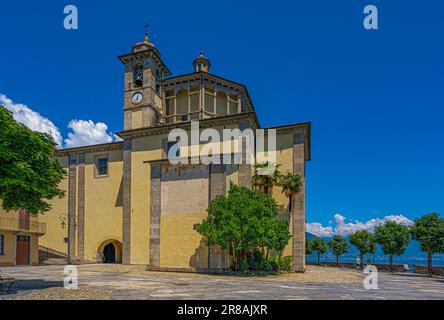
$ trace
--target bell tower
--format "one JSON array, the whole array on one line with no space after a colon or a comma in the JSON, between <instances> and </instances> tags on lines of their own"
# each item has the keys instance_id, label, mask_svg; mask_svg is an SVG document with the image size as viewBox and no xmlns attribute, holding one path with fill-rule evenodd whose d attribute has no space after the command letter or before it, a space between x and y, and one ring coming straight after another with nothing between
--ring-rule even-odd
<instances>
[{"instance_id":1,"label":"bell tower","mask_svg":"<svg viewBox=\"0 0 444 320\"><path fill-rule=\"evenodd\" d=\"M148 40L148 32L146 32L144 40L134 45L130 54L119 56L119 60L124 64L125 68L124 93L124 130L128 130L155 126L160 122L162 117L164 96L162 85L162 81L164 77L170 75L170 72L162 60L159 52L155 45Z\"/></svg>"}]
</instances>

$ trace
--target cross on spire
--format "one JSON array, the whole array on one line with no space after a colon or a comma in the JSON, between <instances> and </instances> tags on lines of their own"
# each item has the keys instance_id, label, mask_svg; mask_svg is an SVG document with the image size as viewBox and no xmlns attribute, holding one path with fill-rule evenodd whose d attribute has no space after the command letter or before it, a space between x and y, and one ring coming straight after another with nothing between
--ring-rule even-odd
<instances>
[{"instance_id":1,"label":"cross on spire","mask_svg":"<svg viewBox=\"0 0 444 320\"><path fill-rule=\"evenodd\" d=\"M145 31L145 40L143 41L148 42L149 42L148 37L148 29L150 25L149 25L146 21L144 25Z\"/></svg>"}]
</instances>

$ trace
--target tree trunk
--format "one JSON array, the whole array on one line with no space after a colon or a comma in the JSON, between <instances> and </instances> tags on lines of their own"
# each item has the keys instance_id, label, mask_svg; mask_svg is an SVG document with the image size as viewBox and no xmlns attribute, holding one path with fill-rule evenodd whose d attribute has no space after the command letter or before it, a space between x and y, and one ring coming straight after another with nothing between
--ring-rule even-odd
<instances>
[{"instance_id":1,"label":"tree trunk","mask_svg":"<svg viewBox=\"0 0 444 320\"><path fill-rule=\"evenodd\" d=\"M360 268L362 271L363 267L363 256L365 255L361 254L360 255Z\"/></svg>"},{"instance_id":2,"label":"tree trunk","mask_svg":"<svg viewBox=\"0 0 444 320\"><path fill-rule=\"evenodd\" d=\"M233 254L234 266L234 270L237 271L238 269L238 262L237 251L235 250L235 246L233 242L232 245Z\"/></svg>"},{"instance_id":3,"label":"tree trunk","mask_svg":"<svg viewBox=\"0 0 444 320\"><path fill-rule=\"evenodd\" d=\"M338 268L339 266L339 255L336 255L336 264Z\"/></svg>"},{"instance_id":4,"label":"tree trunk","mask_svg":"<svg viewBox=\"0 0 444 320\"><path fill-rule=\"evenodd\" d=\"M428 250L428 272L431 276L432 274L432 255L431 250Z\"/></svg>"},{"instance_id":5,"label":"tree trunk","mask_svg":"<svg viewBox=\"0 0 444 320\"><path fill-rule=\"evenodd\" d=\"M390 272L393 272L393 255L390 255L390 263L389 261L390 267Z\"/></svg>"},{"instance_id":6,"label":"tree trunk","mask_svg":"<svg viewBox=\"0 0 444 320\"><path fill-rule=\"evenodd\" d=\"M317 253L318 257L318 267L320 264L320 252Z\"/></svg>"}]
</instances>

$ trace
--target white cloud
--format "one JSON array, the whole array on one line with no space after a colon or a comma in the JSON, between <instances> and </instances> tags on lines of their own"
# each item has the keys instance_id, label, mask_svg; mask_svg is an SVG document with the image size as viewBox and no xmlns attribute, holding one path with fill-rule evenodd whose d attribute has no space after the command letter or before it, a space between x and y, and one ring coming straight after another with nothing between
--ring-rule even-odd
<instances>
[{"instance_id":1,"label":"white cloud","mask_svg":"<svg viewBox=\"0 0 444 320\"><path fill-rule=\"evenodd\" d=\"M5 95L0 93L0 105L2 105L12 112L15 120L25 125L32 130L40 132L47 133L51 136L56 144L61 148L62 142L62 138L61 134L59 130L54 124L51 120L42 116L38 113L34 111L24 104L16 103Z\"/></svg>"},{"instance_id":2,"label":"white cloud","mask_svg":"<svg viewBox=\"0 0 444 320\"><path fill-rule=\"evenodd\" d=\"M100 122L96 123L90 120L73 120L67 125L73 132L68 132L68 138L65 139L65 147L70 148L83 146L113 142L113 138L107 131L109 127L105 124Z\"/></svg>"},{"instance_id":3,"label":"white cloud","mask_svg":"<svg viewBox=\"0 0 444 320\"><path fill-rule=\"evenodd\" d=\"M365 230L373 233L376 227L385 223L389 221L393 221L398 223L404 225L408 226L414 224L411 220L402 215L393 215L387 216L382 219L378 218L371 219L365 222L358 221L358 220L346 222L347 218L340 214L334 214L334 221L335 227L333 228L332 226L326 227L322 226L322 224L316 222L314 223L307 223L306 231L321 237L330 237L336 235L347 236L357 231Z\"/></svg>"},{"instance_id":4,"label":"white cloud","mask_svg":"<svg viewBox=\"0 0 444 320\"><path fill-rule=\"evenodd\" d=\"M106 124L100 122L96 123L90 120L71 120L67 127L73 131L68 133L68 138L64 139L65 145L63 145L63 139L59 129L51 120L42 116L27 106L23 104L16 103L5 95L0 93L0 105L2 105L12 112L15 120L25 125L32 130L35 131L47 133L52 137L58 148L64 147L69 148L92 145L122 140L114 134L107 132L108 128Z\"/></svg>"},{"instance_id":5,"label":"white cloud","mask_svg":"<svg viewBox=\"0 0 444 320\"><path fill-rule=\"evenodd\" d=\"M319 237L332 237L333 233L333 229L330 225L330 227L323 227L321 223L315 223L307 223L306 226L306 231L310 233Z\"/></svg>"}]
</instances>

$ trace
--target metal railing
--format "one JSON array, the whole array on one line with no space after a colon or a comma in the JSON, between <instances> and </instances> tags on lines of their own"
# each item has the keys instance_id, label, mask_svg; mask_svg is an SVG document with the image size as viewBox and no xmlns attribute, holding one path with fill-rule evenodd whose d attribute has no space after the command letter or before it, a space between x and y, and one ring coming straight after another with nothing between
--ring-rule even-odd
<instances>
[{"instance_id":1,"label":"metal railing","mask_svg":"<svg viewBox=\"0 0 444 320\"><path fill-rule=\"evenodd\" d=\"M15 217L0 217L0 230L4 230L20 232L27 232L41 234L45 234L46 232L46 223L42 223L35 220L31 218L29 222L29 223L26 224L20 223L19 218Z\"/></svg>"}]
</instances>

